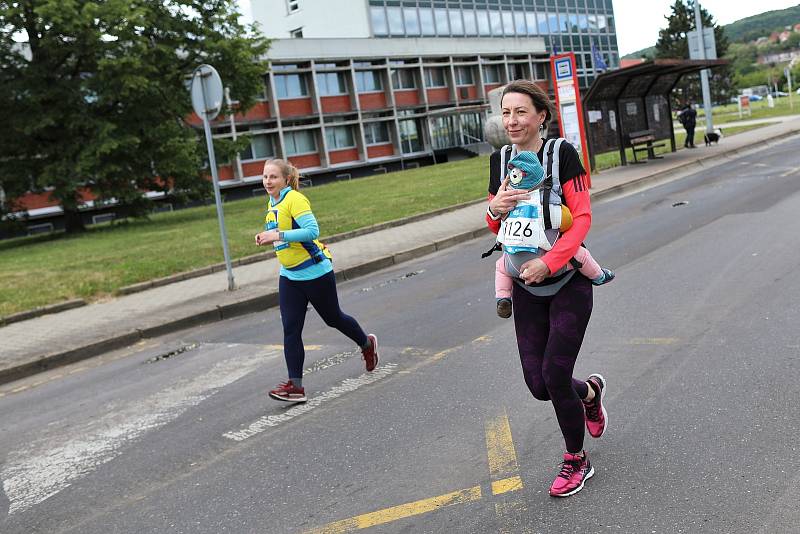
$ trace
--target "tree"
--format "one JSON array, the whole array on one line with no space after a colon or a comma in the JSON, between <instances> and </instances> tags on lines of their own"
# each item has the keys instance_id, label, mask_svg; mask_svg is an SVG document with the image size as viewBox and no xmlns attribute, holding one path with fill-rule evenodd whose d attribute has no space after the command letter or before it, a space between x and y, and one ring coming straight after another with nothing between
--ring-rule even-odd
<instances>
[{"instance_id":1,"label":"tree","mask_svg":"<svg viewBox=\"0 0 800 534\"><path fill-rule=\"evenodd\" d=\"M211 187L202 170L206 150L197 133L186 121L192 110L186 79L201 62L214 65L244 111L263 90L264 64L260 61L269 45L253 26L241 25L234 0L70 0L0 1L0 111L4 124L0 131L0 209L1 216L19 208L17 200L27 192L48 192L64 211L68 232L84 229L78 211L89 189L100 203L112 200L133 216L149 212L149 201L142 191L163 191L182 200L207 198Z\"/></svg>"},{"instance_id":2,"label":"tree","mask_svg":"<svg viewBox=\"0 0 800 534\"><path fill-rule=\"evenodd\" d=\"M689 59L687 32L695 30L694 3L690 0L675 0L671 15L665 17L668 23L666 28L660 30L655 55L656 59L669 58ZM688 100L698 102L702 100L702 93L700 85L700 74L684 75L672 92L675 108ZM729 66L722 66L710 70L709 84L711 89L712 102L726 102L731 92L731 75ZM712 16L701 6L701 19L704 27L713 27L716 44L717 57L721 58L726 55L728 47L728 41L724 33L723 28L715 23Z\"/></svg>"}]
</instances>

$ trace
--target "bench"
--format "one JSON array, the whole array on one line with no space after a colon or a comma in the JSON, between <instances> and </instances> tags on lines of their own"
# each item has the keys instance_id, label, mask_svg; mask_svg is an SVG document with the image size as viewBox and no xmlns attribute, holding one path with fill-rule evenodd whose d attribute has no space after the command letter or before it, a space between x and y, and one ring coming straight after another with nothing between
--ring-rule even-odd
<instances>
[{"instance_id":1,"label":"bench","mask_svg":"<svg viewBox=\"0 0 800 534\"><path fill-rule=\"evenodd\" d=\"M634 163L644 163L644 161L639 161L637 157L637 152L646 152L648 159L661 159L664 157L655 155L655 148L661 148L666 146L665 143L655 143L655 132L652 130L641 130L627 133L628 146L632 149L634 158Z\"/></svg>"}]
</instances>

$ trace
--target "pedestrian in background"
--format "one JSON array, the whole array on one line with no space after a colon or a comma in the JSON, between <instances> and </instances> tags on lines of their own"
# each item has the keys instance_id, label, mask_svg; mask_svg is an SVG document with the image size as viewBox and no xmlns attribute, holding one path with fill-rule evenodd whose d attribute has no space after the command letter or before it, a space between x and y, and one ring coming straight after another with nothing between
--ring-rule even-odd
<instances>
[{"instance_id":1,"label":"pedestrian in background","mask_svg":"<svg viewBox=\"0 0 800 534\"><path fill-rule=\"evenodd\" d=\"M577 493L595 472L584 449L584 424L593 437L599 437L605 432L607 417L602 401L606 386L605 378L594 373L585 380L576 380L572 375L592 310L592 282L575 269L569 270L565 267L575 255L591 226L591 209L586 175L575 148L565 140L545 142L542 137L552 117L553 105L542 89L528 80L516 80L507 85L501 98L503 125L513 145L505 158L498 150L490 158L489 204L486 217L490 228L495 234L500 230L500 218L514 209L518 201L529 198L530 192L506 187L504 161L508 161L521 151L531 151L543 163L545 146L552 151L544 168L552 172L553 194L560 194L573 216L573 226L561 235L549 251L528 252L510 272L516 272L512 292L514 323L523 374L529 390L536 399L552 403L566 446L561 467L549 490L551 496L564 497Z\"/></svg>"},{"instance_id":2,"label":"pedestrian in background","mask_svg":"<svg viewBox=\"0 0 800 534\"><path fill-rule=\"evenodd\" d=\"M309 302L328 326L337 329L360 346L367 371L373 371L379 362L377 337L373 334L367 335L356 320L340 310L330 251L318 240L320 230L308 200L299 190L299 172L293 165L281 159L272 159L265 162L262 183L269 196L264 230L255 236L257 246L272 244L281 265L279 280L279 302L284 338L284 352L289 379L268 393L274 399L289 402L303 402L307 400L302 382L303 365L305 356L302 335L307 308Z\"/></svg>"},{"instance_id":3,"label":"pedestrian in background","mask_svg":"<svg viewBox=\"0 0 800 534\"><path fill-rule=\"evenodd\" d=\"M691 102L686 102L678 114L678 119L686 131L686 137L684 145L685 148L696 148L694 141L694 133L696 125L696 121L697 113Z\"/></svg>"}]
</instances>

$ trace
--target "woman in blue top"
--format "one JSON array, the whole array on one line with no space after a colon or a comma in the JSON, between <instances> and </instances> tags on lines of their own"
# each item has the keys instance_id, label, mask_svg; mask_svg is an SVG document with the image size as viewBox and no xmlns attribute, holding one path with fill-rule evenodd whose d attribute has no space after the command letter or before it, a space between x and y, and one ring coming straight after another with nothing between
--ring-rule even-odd
<instances>
[{"instance_id":1,"label":"woman in blue top","mask_svg":"<svg viewBox=\"0 0 800 534\"><path fill-rule=\"evenodd\" d=\"M272 243L281 266L279 281L279 302L284 334L284 351L288 372L288 380L269 392L272 398L288 402L303 402L307 400L302 383L304 352L302 333L307 307L310 302L326 324L341 331L361 348L367 371L374 370L379 361L377 338L372 334L367 335L355 319L342 312L339 305L330 252L319 240L319 228L307 198L299 192L299 174L296 168L284 160L274 159L265 163L262 182L269 198L264 230L255 236L256 244L260 246Z\"/></svg>"}]
</instances>

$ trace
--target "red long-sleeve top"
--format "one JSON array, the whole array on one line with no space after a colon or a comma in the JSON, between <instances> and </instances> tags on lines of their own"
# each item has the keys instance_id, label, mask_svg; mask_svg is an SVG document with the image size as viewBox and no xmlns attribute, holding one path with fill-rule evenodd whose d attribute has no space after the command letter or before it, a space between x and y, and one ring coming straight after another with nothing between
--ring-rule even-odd
<instances>
[{"instance_id":1,"label":"red long-sleeve top","mask_svg":"<svg viewBox=\"0 0 800 534\"><path fill-rule=\"evenodd\" d=\"M567 143L562 143L560 169L573 169L580 172L571 176L560 176L562 191L562 202L570 209L573 219L573 223L570 229L562 234L551 250L546 252L541 258L548 267L551 273L555 273L565 265L574 256L586 237L591 227L592 217L590 197L587 177L574 148ZM487 212L486 217L487 224L493 233L498 234L501 221L491 219ZM487 200L491 201L495 197L491 185ZM492 174L492 180L499 182ZM499 167L499 158L495 164Z\"/></svg>"}]
</instances>

